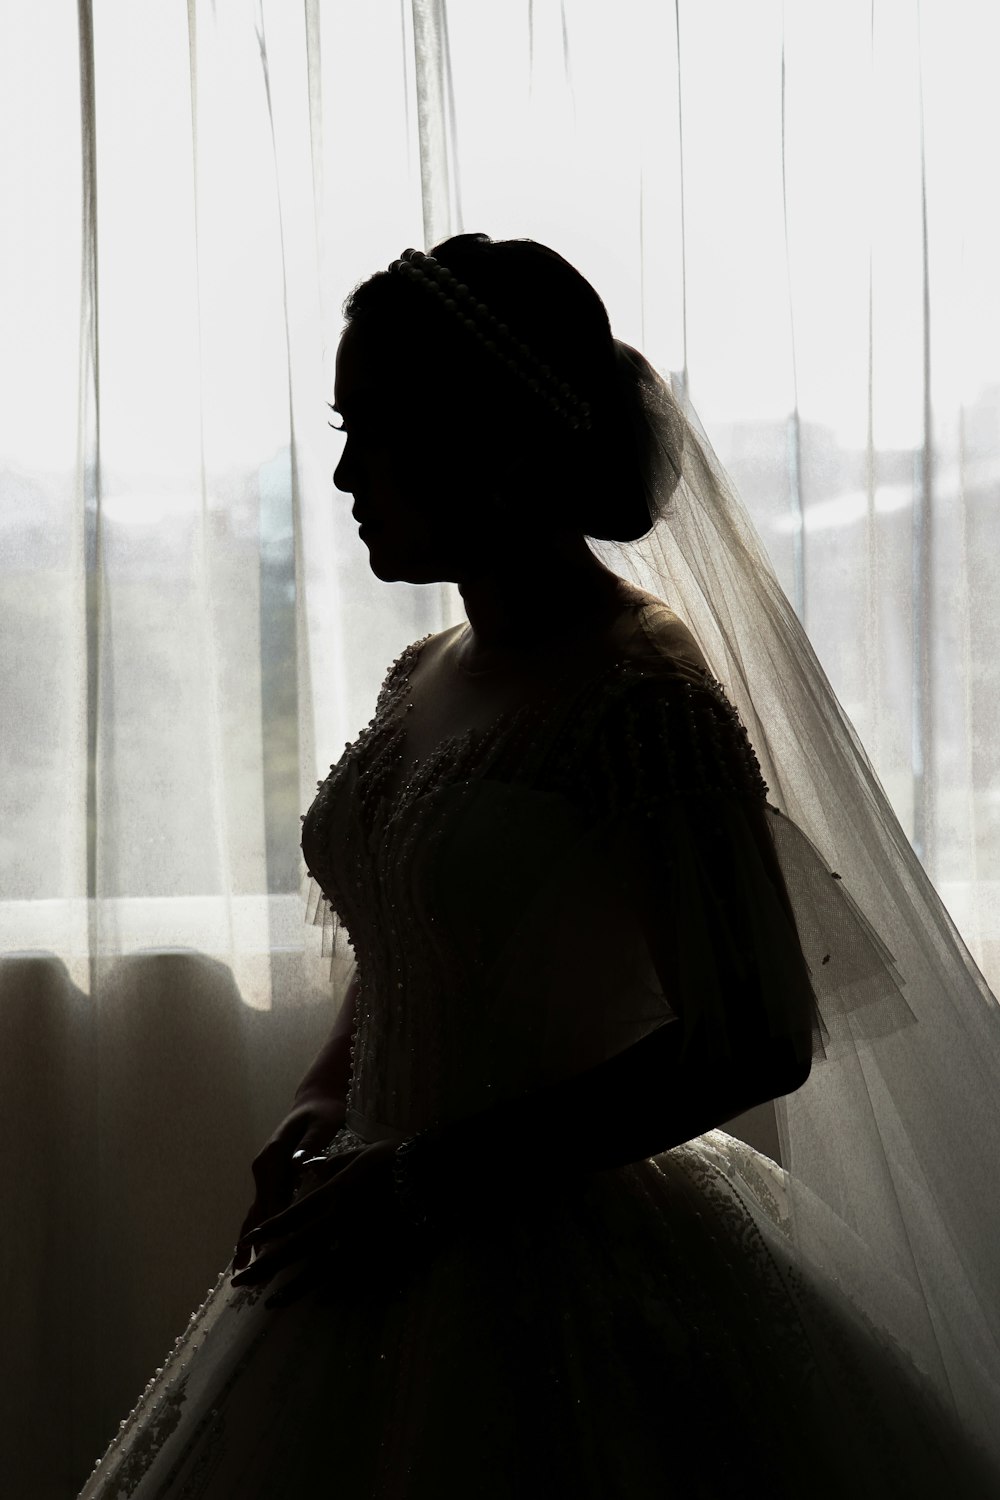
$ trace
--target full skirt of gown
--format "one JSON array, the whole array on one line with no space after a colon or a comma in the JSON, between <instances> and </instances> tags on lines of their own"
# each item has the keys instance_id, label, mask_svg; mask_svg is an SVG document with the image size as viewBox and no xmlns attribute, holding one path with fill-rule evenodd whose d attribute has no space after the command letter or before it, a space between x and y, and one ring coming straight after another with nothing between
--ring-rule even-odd
<instances>
[{"instance_id":1,"label":"full skirt of gown","mask_svg":"<svg viewBox=\"0 0 1000 1500\"><path fill-rule=\"evenodd\" d=\"M267 1304L300 1270L286 1267L265 1285L233 1289L226 1270L101 1460L79 1500L433 1500L443 1497L552 1497L718 1500L747 1496L977 1497L996 1495L995 1478L907 1355L838 1292L799 1264L782 1225L783 1172L770 1159L719 1129L644 1162L604 1172L521 1213L506 1201L425 1249L360 1239L357 1251L332 1252L323 1275L286 1307ZM330 1149L358 1147L359 1137L346 1126Z\"/></svg>"}]
</instances>

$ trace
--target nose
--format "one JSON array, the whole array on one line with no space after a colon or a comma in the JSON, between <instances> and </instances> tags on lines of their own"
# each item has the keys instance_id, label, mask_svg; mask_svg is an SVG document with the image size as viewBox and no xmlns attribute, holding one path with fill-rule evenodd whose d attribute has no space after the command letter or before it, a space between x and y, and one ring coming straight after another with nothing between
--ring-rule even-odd
<instances>
[{"instance_id":1,"label":"nose","mask_svg":"<svg viewBox=\"0 0 1000 1500\"><path fill-rule=\"evenodd\" d=\"M342 492L347 493L351 493L351 486L348 481L349 473L345 469L345 461L342 456L335 469L332 476L334 485Z\"/></svg>"}]
</instances>

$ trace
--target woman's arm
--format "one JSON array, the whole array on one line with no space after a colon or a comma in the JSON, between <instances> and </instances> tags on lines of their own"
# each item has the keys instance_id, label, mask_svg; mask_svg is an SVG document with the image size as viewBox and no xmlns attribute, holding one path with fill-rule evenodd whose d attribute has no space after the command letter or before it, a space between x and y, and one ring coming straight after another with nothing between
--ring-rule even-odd
<instances>
[{"instance_id":1,"label":"woman's arm","mask_svg":"<svg viewBox=\"0 0 1000 1500\"><path fill-rule=\"evenodd\" d=\"M296 1101L318 1093L334 1099L346 1099L350 1081L351 1067L350 1049L359 980L355 970L334 1025L328 1038L296 1089L295 1097Z\"/></svg>"},{"instance_id":2,"label":"woman's arm","mask_svg":"<svg viewBox=\"0 0 1000 1500\"><path fill-rule=\"evenodd\" d=\"M798 1062L792 1042L746 1034L737 1060L729 1061L689 1049L682 1059L683 1026L671 1021L597 1067L527 1096L519 1109L525 1123L537 1126L552 1161L564 1152L578 1154L591 1170L603 1170L644 1159L725 1124L754 1106L797 1090L808 1078L811 1064ZM505 1127L498 1114L491 1127L501 1138Z\"/></svg>"},{"instance_id":3,"label":"woman's arm","mask_svg":"<svg viewBox=\"0 0 1000 1500\"><path fill-rule=\"evenodd\" d=\"M681 1061L682 1026L671 1021L600 1066L470 1117L422 1132L402 1154L403 1199L412 1211L442 1223L467 1209L480 1194L485 1204L531 1192L563 1173L569 1178L640 1161L718 1127L760 1103L794 1091L806 1081L811 1067L798 1061L792 1043L747 1039L736 1063L688 1052Z\"/></svg>"}]
</instances>

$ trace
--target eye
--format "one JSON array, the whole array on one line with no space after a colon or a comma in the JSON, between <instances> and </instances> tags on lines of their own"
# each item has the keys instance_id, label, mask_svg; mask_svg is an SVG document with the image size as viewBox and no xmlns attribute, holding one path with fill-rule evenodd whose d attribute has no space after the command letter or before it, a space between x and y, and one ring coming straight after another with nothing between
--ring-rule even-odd
<instances>
[{"instance_id":1,"label":"eye","mask_svg":"<svg viewBox=\"0 0 1000 1500\"><path fill-rule=\"evenodd\" d=\"M347 434L347 428L343 425L339 426L331 422L328 422L328 426L334 431Z\"/></svg>"}]
</instances>

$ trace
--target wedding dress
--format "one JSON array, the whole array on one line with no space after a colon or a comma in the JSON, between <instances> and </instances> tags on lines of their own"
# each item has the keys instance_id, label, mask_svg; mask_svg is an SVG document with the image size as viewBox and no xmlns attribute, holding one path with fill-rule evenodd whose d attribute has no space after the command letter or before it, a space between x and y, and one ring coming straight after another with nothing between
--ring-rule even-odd
<instances>
[{"instance_id":1,"label":"wedding dress","mask_svg":"<svg viewBox=\"0 0 1000 1500\"><path fill-rule=\"evenodd\" d=\"M459 1226L429 1254L406 1257L390 1243L342 1265L331 1251L329 1276L286 1307L266 1306L295 1268L262 1287L231 1288L224 1271L86 1485L80 1500L132 1496L147 1500L491 1496L661 1497L997 1495L997 1472L895 1336L872 1320L793 1240L787 1174L767 1157L718 1128L649 1160L603 1172L567 1189L556 1167L549 1197L529 1210L501 1199L488 1219ZM360 982L348 1116L329 1153L462 1117L601 1062L663 1024L677 1024L629 895L638 818L654 842L670 816L672 932L682 934L689 993L712 991L728 945L751 942L774 997L773 1027L779 1030L792 936L738 807L749 796L765 807L811 969L821 970L833 910L859 973L866 953L886 976L894 967L861 913L827 903L827 924L814 920L835 877L810 841L771 803L746 731L683 620L651 599L618 617L604 659L565 673L557 690L440 744L401 776L410 673L427 638L408 647L388 671L373 719L324 780L304 821L302 846L312 877L332 904L313 907L337 946L349 930ZM722 862L746 897L743 914L717 900ZM913 1023L893 976L894 1024ZM854 996L854 1021L871 1008L873 991ZM831 1239L846 1231L830 1211Z\"/></svg>"},{"instance_id":2,"label":"wedding dress","mask_svg":"<svg viewBox=\"0 0 1000 1500\"><path fill-rule=\"evenodd\" d=\"M329 1154L465 1117L597 1066L658 1030L700 1019L724 1048L735 995L756 976L772 1034L787 1034L801 1006L806 961L813 1065L805 1085L774 1102L783 1166L718 1128L644 1161L588 1175L574 1170L573 1139L530 1204L504 1192L420 1250L353 1229L321 1278L286 1307L268 1304L298 1273L292 1265L263 1287L232 1288L227 1266L98 1464L79 1500L299 1500L421 1500L425 1497L823 1497L994 1497L1000 1494L1000 1268L995 1229L1000 1149L1000 1010L906 837L685 391L619 342L619 357L640 371L645 420L660 449L648 497L652 531L617 554L618 569L648 596L617 619L603 660L567 661L552 691L442 742L414 766L404 763L408 679L426 639L408 646L386 674L372 721L332 768L303 821L308 917L359 981L349 1112Z\"/></svg>"}]
</instances>

